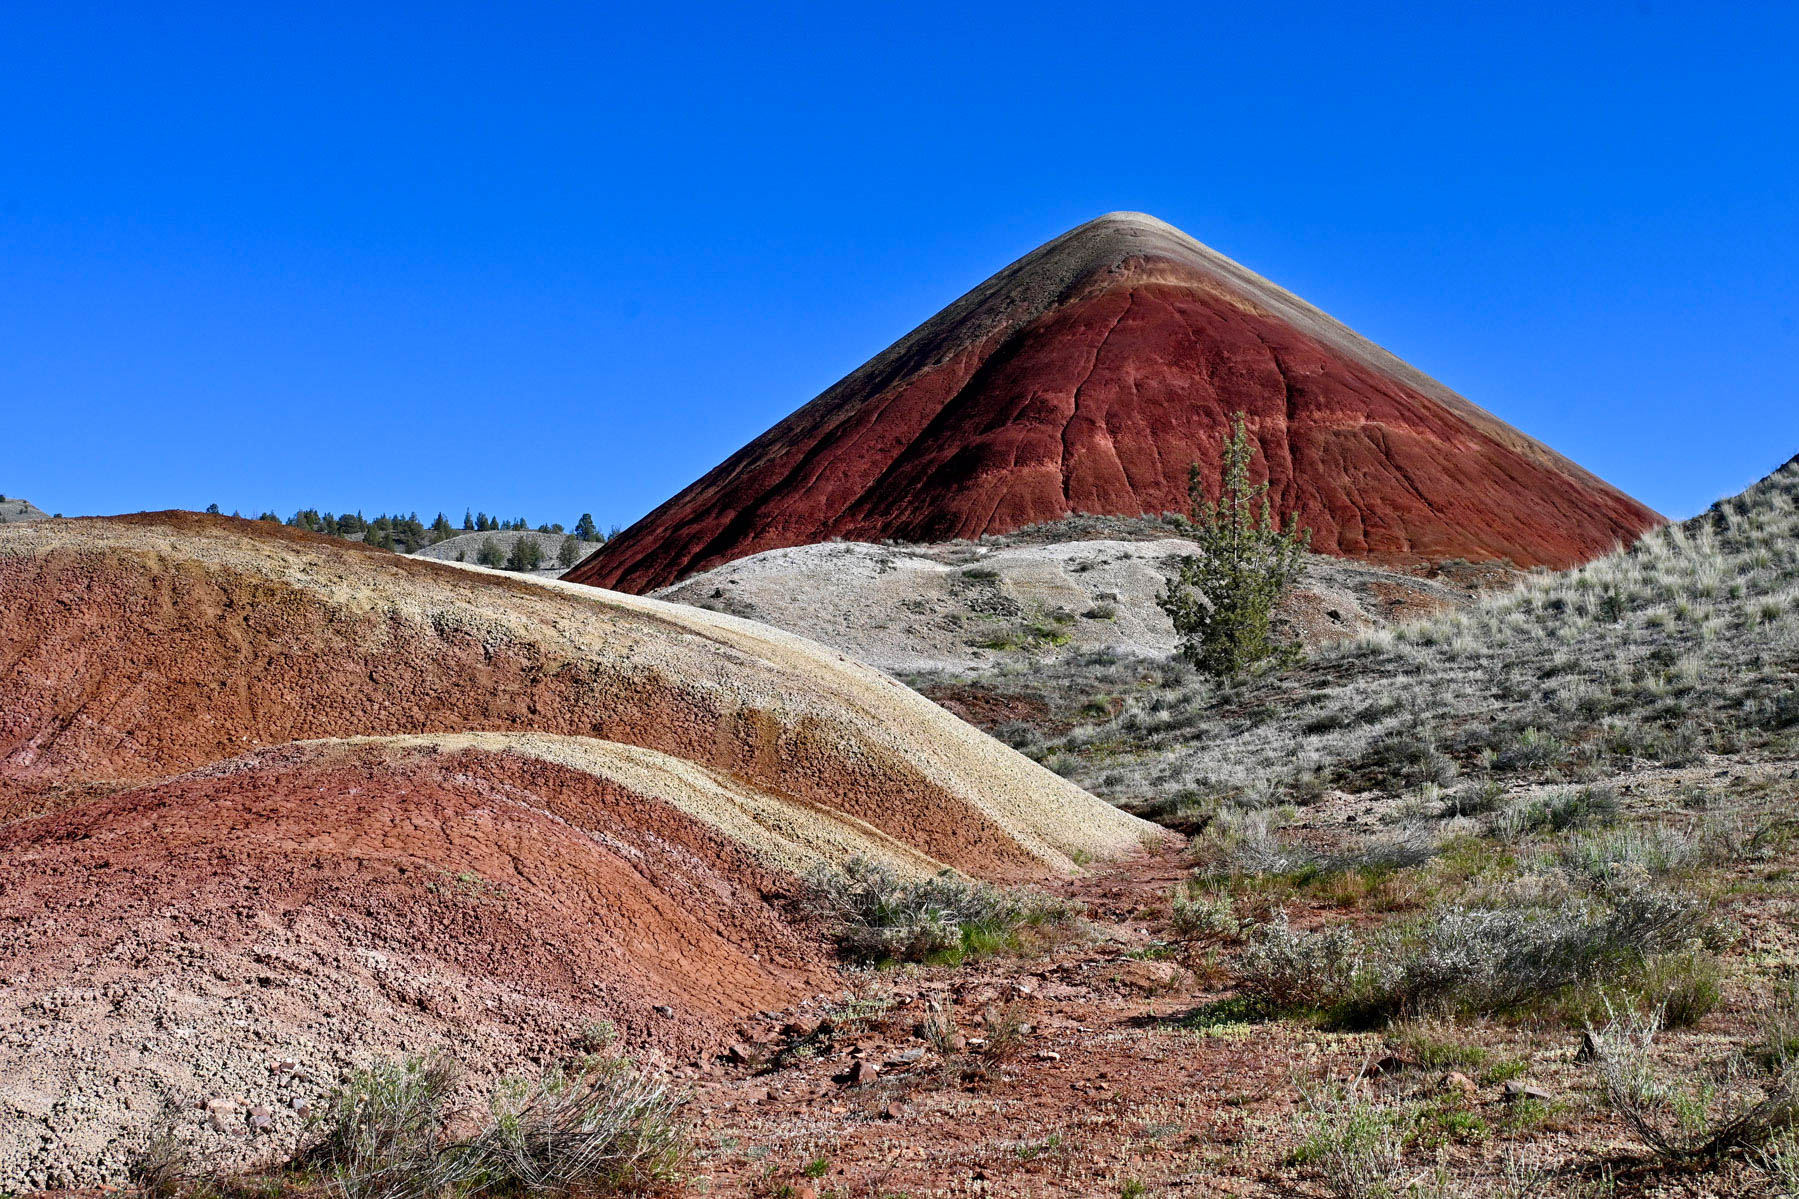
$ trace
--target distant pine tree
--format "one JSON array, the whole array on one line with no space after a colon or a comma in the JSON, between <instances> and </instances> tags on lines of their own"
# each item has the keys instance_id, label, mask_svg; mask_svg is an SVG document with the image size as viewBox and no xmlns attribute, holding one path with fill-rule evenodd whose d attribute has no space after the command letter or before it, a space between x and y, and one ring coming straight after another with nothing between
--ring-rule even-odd
<instances>
[{"instance_id":1,"label":"distant pine tree","mask_svg":"<svg viewBox=\"0 0 1799 1199\"><path fill-rule=\"evenodd\" d=\"M474 518L472 514L469 510L465 509L465 515L462 526L463 531L476 531L476 526Z\"/></svg>"},{"instance_id":2,"label":"distant pine tree","mask_svg":"<svg viewBox=\"0 0 1799 1199\"><path fill-rule=\"evenodd\" d=\"M560 546L558 561L559 565L565 569L572 567L582 556L582 540L574 534L569 534L564 536Z\"/></svg>"},{"instance_id":3,"label":"distant pine tree","mask_svg":"<svg viewBox=\"0 0 1799 1199\"><path fill-rule=\"evenodd\" d=\"M530 571L538 569L541 563L541 549L535 537L520 537L515 540L505 565L507 570L518 571Z\"/></svg>"},{"instance_id":4,"label":"distant pine tree","mask_svg":"<svg viewBox=\"0 0 1799 1199\"><path fill-rule=\"evenodd\" d=\"M506 562L506 555L495 539L490 536L483 539L477 550L476 561L479 565L495 568L502 567Z\"/></svg>"},{"instance_id":5,"label":"distant pine tree","mask_svg":"<svg viewBox=\"0 0 1799 1199\"><path fill-rule=\"evenodd\" d=\"M599 539L599 532L593 518L590 513L583 513L576 523L574 530L574 536L583 542L591 542Z\"/></svg>"}]
</instances>

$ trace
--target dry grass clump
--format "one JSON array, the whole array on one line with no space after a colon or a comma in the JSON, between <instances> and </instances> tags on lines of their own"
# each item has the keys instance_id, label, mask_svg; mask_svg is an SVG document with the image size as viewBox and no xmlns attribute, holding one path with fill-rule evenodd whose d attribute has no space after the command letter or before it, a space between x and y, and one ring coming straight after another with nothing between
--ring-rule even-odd
<instances>
[{"instance_id":1,"label":"dry grass clump","mask_svg":"<svg viewBox=\"0 0 1799 1199\"><path fill-rule=\"evenodd\" d=\"M818 869L809 878L812 909L831 923L840 949L850 959L872 963L919 962L954 965L965 958L1026 949L1030 932L1069 934L1080 927L1079 905L1024 890L1003 890L945 872L929 879L911 880L878 863L856 857L839 869Z\"/></svg>"},{"instance_id":2,"label":"dry grass clump","mask_svg":"<svg viewBox=\"0 0 1799 1199\"><path fill-rule=\"evenodd\" d=\"M1662 1026L1660 1012L1621 1014L1593 1034L1595 1064L1609 1105L1658 1157L1673 1162L1715 1159L1731 1151L1761 1148L1790 1133L1799 1121L1799 1064L1783 1054L1758 1074L1727 1069L1711 1072L1672 1071L1656 1062L1653 1044Z\"/></svg>"},{"instance_id":3,"label":"dry grass clump","mask_svg":"<svg viewBox=\"0 0 1799 1199\"><path fill-rule=\"evenodd\" d=\"M1616 897L1608 907L1577 903L1543 909L1447 907L1359 935L1340 925L1315 931L1294 931L1283 918L1253 929L1235 966L1241 991L1276 1012L1318 1012L1335 1024L1368 1028L1400 1017L1443 1011L1470 1014L1505 1012L1550 999L1578 985L1607 982L1642 970L1660 956L1682 949L1709 932L1709 907L1702 901L1668 892L1646 891Z\"/></svg>"},{"instance_id":4,"label":"dry grass clump","mask_svg":"<svg viewBox=\"0 0 1799 1199\"><path fill-rule=\"evenodd\" d=\"M233 1174L208 1167L174 1136L157 1136L134 1162L130 1177L141 1193L160 1199L226 1199L321 1191L351 1199L499 1199L640 1194L669 1187L680 1179L691 1150L678 1116L682 1100L626 1059L590 1057L532 1080L506 1079L495 1089L485 1114L470 1110L458 1100L464 1089L458 1068L448 1057L434 1054L356 1071L325 1100L291 1161L275 1169Z\"/></svg>"},{"instance_id":5,"label":"dry grass clump","mask_svg":"<svg viewBox=\"0 0 1799 1199\"><path fill-rule=\"evenodd\" d=\"M353 1199L471 1199L475 1196L635 1194L677 1180L688 1155L687 1136L675 1118L681 1102L661 1082L620 1058L587 1058L571 1069L549 1071L534 1080L505 1079L494 1092L484 1120L457 1108L458 1073L449 1059L434 1055L359 1071L332 1095L317 1119L311 1140L294 1159L297 1166L320 1175L331 1189ZM472 1134L457 1136L457 1129L471 1125Z\"/></svg>"}]
</instances>

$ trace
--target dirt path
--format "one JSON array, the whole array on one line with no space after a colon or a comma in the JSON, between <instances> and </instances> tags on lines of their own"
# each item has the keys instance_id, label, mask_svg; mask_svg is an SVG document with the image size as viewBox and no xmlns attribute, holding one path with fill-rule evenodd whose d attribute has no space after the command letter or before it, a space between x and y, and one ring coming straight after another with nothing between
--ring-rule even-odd
<instances>
[{"instance_id":1,"label":"dirt path","mask_svg":"<svg viewBox=\"0 0 1799 1199\"><path fill-rule=\"evenodd\" d=\"M1273 1146L1287 1137L1295 1096L1294 1074L1354 1071L1376 1038L1320 1037L1292 1025L1206 1022L1203 1009L1223 996L1208 980L1166 958L1168 892L1185 872L1179 850L1144 855L1064 889L1087 904L1098 937L1038 959L1006 959L973 966L869 972L834 1004L814 1004L747 1025L734 1055L696 1070L694 1111L704 1150L699 1170L715 1195L1113 1195L1134 1193L1261 1194Z\"/></svg>"}]
</instances>

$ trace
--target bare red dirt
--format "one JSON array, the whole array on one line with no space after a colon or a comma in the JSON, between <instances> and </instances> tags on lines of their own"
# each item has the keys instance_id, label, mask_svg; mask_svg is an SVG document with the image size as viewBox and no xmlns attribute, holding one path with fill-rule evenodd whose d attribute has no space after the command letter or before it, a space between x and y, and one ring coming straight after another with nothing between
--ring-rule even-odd
<instances>
[{"instance_id":1,"label":"bare red dirt","mask_svg":"<svg viewBox=\"0 0 1799 1199\"><path fill-rule=\"evenodd\" d=\"M1136 848L1149 828L985 737L887 676L789 633L678 605L404 558L258 523L180 513L0 526L0 1191L79 1187L120 1180L157 1121L181 1117L233 1166L291 1142L314 1104L351 1068L443 1047L481 1076L551 1065L618 1036L630 1052L692 1062L748 1017L819 994L838 978L824 933L798 904L802 873L863 855L924 876L950 865L987 879L1041 881Z\"/></svg>"},{"instance_id":2,"label":"bare red dirt","mask_svg":"<svg viewBox=\"0 0 1799 1199\"><path fill-rule=\"evenodd\" d=\"M142 945L148 930L202 949L248 949L274 929L304 931L307 941L357 945L408 959L411 971L441 977L441 989L390 996L445 1023L507 1021L507 1012L483 1007L478 999L495 981L564 1016L556 1028L521 1027L516 1034L554 1050L580 1031L582 1017L611 1020L637 1044L675 1046L711 1042L723 1022L815 992L829 983L829 948L799 930L783 903L796 881L763 868L744 848L654 798L556 764L509 754L388 747L379 743L283 746L40 818L0 826L0 955L10 971L65 976L128 941Z\"/></svg>"},{"instance_id":3,"label":"bare red dirt","mask_svg":"<svg viewBox=\"0 0 1799 1199\"><path fill-rule=\"evenodd\" d=\"M644 593L714 565L764 550L831 540L934 542L1002 533L1076 513L1127 515L1185 510L1188 466L1195 461L1214 480L1231 413L1243 410L1279 515L1298 515L1319 551L1407 566L1455 558L1565 567L1596 556L1662 522L1658 515L1292 296L1153 218L1117 213L1080 227L1015 263L760 437L577 566L566 579Z\"/></svg>"}]
</instances>

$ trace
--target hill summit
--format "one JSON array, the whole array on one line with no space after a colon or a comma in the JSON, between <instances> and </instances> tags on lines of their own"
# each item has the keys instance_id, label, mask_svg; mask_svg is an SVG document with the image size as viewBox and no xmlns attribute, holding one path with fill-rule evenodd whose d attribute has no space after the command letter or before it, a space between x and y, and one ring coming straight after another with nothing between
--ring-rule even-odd
<instances>
[{"instance_id":1,"label":"hill summit","mask_svg":"<svg viewBox=\"0 0 1799 1199\"><path fill-rule=\"evenodd\" d=\"M1321 552L1401 564L1460 558L1564 567L1590 559L1660 523L1654 512L1272 283L1152 216L1116 212L1073 229L1004 269L723 462L572 570L569 580L629 591L651 591L714 565L768 549L842 539L929 542L996 534L1078 513L1132 515L1185 509L1188 465L1196 460L1215 479L1231 413L1245 411L1278 514L1297 513Z\"/></svg>"}]
</instances>

